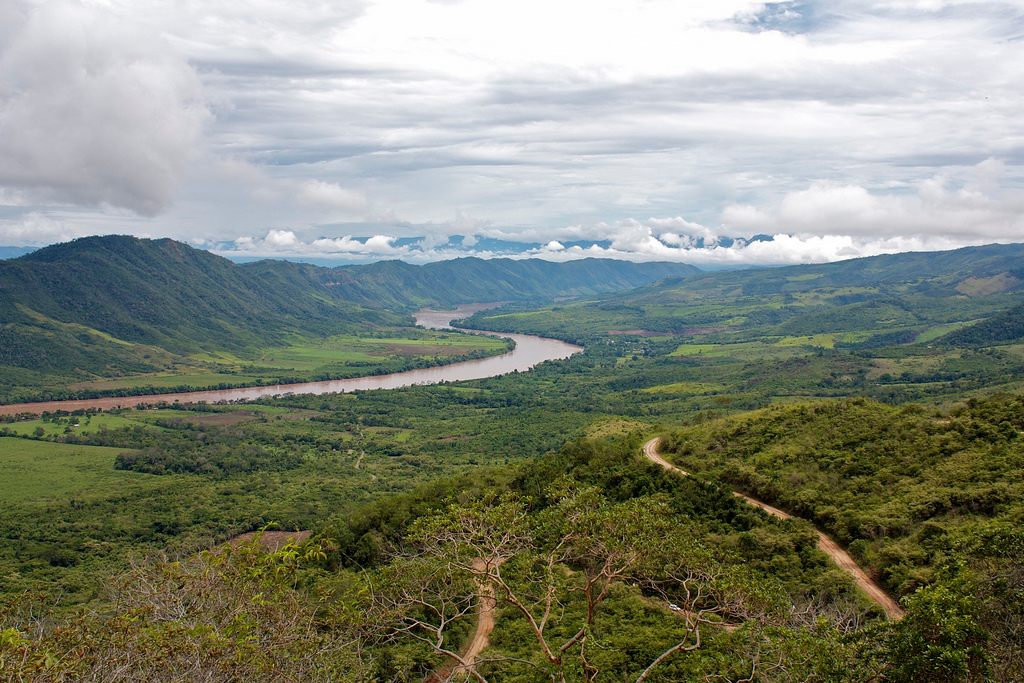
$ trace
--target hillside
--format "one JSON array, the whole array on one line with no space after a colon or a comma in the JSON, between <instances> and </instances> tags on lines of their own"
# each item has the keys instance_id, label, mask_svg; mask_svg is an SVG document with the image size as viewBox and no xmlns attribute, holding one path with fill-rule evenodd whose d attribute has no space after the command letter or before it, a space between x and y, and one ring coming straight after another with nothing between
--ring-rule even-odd
<instances>
[{"instance_id":1,"label":"hillside","mask_svg":"<svg viewBox=\"0 0 1024 683\"><path fill-rule=\"evenodd\" d=\"M327 297L325 288L314 289L313 281L259 278L228 260L169 239L147 240L115 236L92 237L47 247L17 259L0 263L0 322L34 326L42 315L55 322L81 325L128 342L155 345L172 352L201 349L239 349L257 343L279 343L294 331L329 333L358 324L399 322L399 317Z\"/></svg>"},{"instance_id":2,"label":"hillside","mask_svg":"<svg viewBox=\"0 0 1024 683\"><path fill-rule=\"evenodd\" d=\"M951 333L941 339L941 343L947 346L983 346L1024 340L1024 304L998 314L980 322Z\"/></svg>"},{"instance_id":3,"label":"hillside","mask_svg":"<svg viewBox=\"0 0 1024 683\"><path fill-rule=\"evenodd\" d=\"M637 290L535 313L545 329L568 334L571 327L576 338L618 330L638 329L694 337L714 334L716 339L749 338L753 329L760 335L788 336L840 331L884 332L921 330L936 322L970 322L1001 312L1024 298L1024 243L965 248L946 252L893 254L824 264L699 274L681 281L668 279ZM485 312L480 319L504 329L498 314ZM515 315L516 325L525 330L529 324L529 315Z\"/></svg>"},{"instance_id":4,"label":"hillside","mask_svg":"<svg viewBox=\"0 0 1024 683\"><path fill-rule=\"evenodd\" d=\"M425 305L450 305L455 303L537 300L598 294L631 290L668 277L691 277L701 272L693 266L670 263L635 263L606 259L586 259L561 263L538 260L483 259L470 257L416 266L399 261L388 261L367 265L342 267L308 271L323 284L331 288L336 296L347 300L402 309ZM285 267L279 262L259 262L245 267L265 272Z\"/></svg>"}]
</instances>

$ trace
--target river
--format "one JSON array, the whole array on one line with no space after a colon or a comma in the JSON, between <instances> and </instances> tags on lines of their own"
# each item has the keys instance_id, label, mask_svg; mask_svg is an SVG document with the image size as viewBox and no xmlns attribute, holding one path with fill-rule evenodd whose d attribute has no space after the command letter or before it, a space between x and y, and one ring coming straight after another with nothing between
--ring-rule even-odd
<instances>
[{"instance_id":1,"label":"river","mask_svg":"<svg viewBox=\"0 0 1024 683\"><path fill-rule=\"evenodd\" d=\"M511 338L517 343L515 349L502 355L416 370L357 378L278 385L170 393L0 405L0 415L93 409L109 409L178 402L183 403L255 400L259 398L288 394L321 394L380 389L392 389L410 386L479 379L501 375L516 371L526 371L544 361L563 359L582 351L581 347L552 339L529 335L505 333L490 333L496 336ZM473 304L446 311L423 309L416 313L416 324L432 329L453 329L451 323L494 305Z\"/></svg>"}]
</instances>

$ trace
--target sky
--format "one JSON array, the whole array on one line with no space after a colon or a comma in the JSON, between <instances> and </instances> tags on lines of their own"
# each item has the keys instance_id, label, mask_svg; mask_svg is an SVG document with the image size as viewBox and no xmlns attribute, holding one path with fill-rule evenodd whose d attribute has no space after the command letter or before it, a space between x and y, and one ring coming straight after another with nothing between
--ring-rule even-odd
<instances>
[{"instance_id":1,"label":"sky","mask_svg":"<svg viewBox=\"0 0 1024 683\"><path fill-rule=\"evenodd\" d=\"M874 254L1024 240L1024 0L843 0L765 3L742 0L246 0L0 0L0 246L36 246L99 233L174 238L233 257L283 257L348 261L399 258L418 263L463 255L682 261L710 267L829 261Z\"/></svg>"}]
</instances>

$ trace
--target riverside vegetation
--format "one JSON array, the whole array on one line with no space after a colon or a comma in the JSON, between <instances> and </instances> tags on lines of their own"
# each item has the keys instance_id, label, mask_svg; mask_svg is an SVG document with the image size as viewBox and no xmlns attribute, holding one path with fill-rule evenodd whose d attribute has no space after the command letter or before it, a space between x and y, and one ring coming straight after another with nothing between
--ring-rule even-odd
<instances>
[{"instance_id":1,"label":"riverside vegetation","mask_svg":"<svg viewBox=\"0 0 1024 683\"><path fill-rule=\"evenodd\" d=\"M11 420L0 425L0 577L0 672L12 680L281 680L416 680L449 676L491 681L592 680L928 681L1019 680L1024 676L1024 480L1024 341L1017 326L1024 295L1018 246L869 259L819 266L688 276L601 298L485 311L467 323L487 329L540 333L584 344L586 352L533 370L469 383L319 396L291 396L238 405L177 406ZM818 549L814 524L837 540L907 610L903 620L888 621ZM474 630L481 595L494 595L496 620L486 649L460 673L455 669ZM269 552L258 544L224 545L232 536L267 527L312 530L310 539ZM662 453L692 475L676 477L640 457L640 444L661 435ZM736 488L803 518L778 521L731 496Z\"/></svg>"}]
</instances>

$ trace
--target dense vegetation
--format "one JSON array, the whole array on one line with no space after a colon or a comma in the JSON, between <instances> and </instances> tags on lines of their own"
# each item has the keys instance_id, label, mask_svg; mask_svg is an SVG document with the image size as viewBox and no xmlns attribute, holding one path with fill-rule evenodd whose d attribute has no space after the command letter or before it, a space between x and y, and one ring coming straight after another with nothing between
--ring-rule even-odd
<instances>
[{"instance_id":1,"label":"dense vegetation","mask_svg":"<svg viewBox=\"0 0 1024 683\"><path fill-rule=\"evenodd\" d=\"M496 596L496 625L474 675L489 680L1015 681L1024 677L1024 505L1024 343L993 332L1021 305L1020 247L1009 246L767 271L708 274L607 298L487 312L472 324L506 330L542 332L585 342L585 353L526 372L467 383L323 396L291 396L244 405L181 406L8 420L0 428L0 678L39 680L171 678L170 672L200 672L214 680L419 680L450 675L474 629L480 594ZM907 618L891 624L817 548L813 524L835 536L907 609ZM268 553L255 544L227 549L220 544L268 524L315 532L311 540ZM641 441L662 434L665 453L694 475L684 479L639 458ZM803 519L778 521L736 500L734 488L768 500Z\"/></svg>"}]
</instances>

